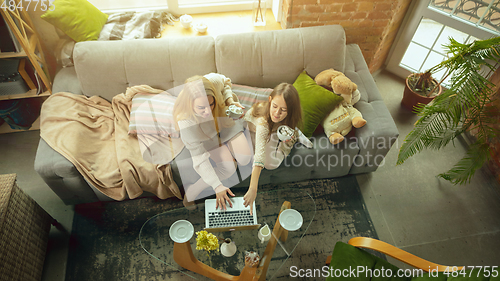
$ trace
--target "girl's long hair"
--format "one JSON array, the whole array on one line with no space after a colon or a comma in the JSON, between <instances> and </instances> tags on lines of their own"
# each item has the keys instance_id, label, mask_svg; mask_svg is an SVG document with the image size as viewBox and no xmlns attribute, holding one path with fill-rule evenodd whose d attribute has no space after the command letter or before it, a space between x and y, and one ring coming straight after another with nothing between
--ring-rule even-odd
<instances>
[{"instance_id":1,"label":"girl's long hair","mask_svg":"<svg viewBox=\"0 0 500 281\"><path fill-rule=\"evenodd\" d=\"M206 78L202 76L197 75L187 79L183 89L175 101L173 113L176 130L179 130L178 121L187 119L199 122L199 119L196 115L193 109L195 99L201 97L206 97L210 96L214 97L215 106L212 112L218 133L219 131L219 126L217 121L218 117L226 117L225 112L225 107L221 92L217 93L213 84Z\"/></svg>"},{"instance_id":2,"label":"girl's long hair","mask_svg":"<svg viewBox=\"0 0 500 281\"><path fill-rule=\"evenodd\" d=\"M270 95L271 101L277 96L281 95L284 99L287 106L287 115L284 120L279 123L282 125L286 125L293 129L297 127L302 130L302 111L299 97L298 93L296 89L292 84L286 83L282 83L275 87ZM269 127L269 131L271 134L274 123L271 118L270 113L270 104L269 100L265 100L267 101L257 103L252 106L253 110L252 112L252 116L257 117L262 117L266 120Z\"/></svg>"}]
</instances>

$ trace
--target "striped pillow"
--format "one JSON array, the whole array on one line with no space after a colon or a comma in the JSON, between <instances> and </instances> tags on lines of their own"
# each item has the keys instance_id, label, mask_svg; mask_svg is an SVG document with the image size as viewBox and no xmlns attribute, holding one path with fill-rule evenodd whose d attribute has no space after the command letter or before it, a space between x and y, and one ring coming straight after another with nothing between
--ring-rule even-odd
<instances>
[{"instance_id":1,"label":"striped pillow","mask_svg":"<svg viewBox=\"0 0 500 281\"><path fill-rule=\"evenodd\" d=\"M273 90L269 88L259 88L236 84L232 84L231 90L237 95L240 102L245 108L247 111L254 104L258 102L266 101Z\"/></svg>"},{"instance_id":2,"label":"striped pillow","mask_svg":"<svg viewBox=\"0 0 500 281\"><path fill-rule=\"evenodd\" d=\"M179 135L175 128L173 116L173 109L176 97L166 92L158 94L140 93L135 95L132 101L132 107L130 117L129 130L129 134L159 135L179 138Z\"/></svg>"}]
</instances>

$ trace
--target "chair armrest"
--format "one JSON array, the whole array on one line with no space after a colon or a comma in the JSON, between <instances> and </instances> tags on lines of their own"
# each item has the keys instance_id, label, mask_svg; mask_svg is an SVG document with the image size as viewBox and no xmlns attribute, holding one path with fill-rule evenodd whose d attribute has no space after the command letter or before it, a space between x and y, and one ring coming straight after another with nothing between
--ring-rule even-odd
<instances>
[{"instance_id":1,"label":"chair armrest","mask_svg":"<svg viewBox=\"0 0 500 281\"><path fill-rule=\"evenodd\" d=\"M433 270L437 268L437 271L440 272L449 271L452 267L436 264L423 259L387 243L376 239L365 237L356 237L349 240L348 243L349 244L356 247L369 249L377 251L417 268L427 272L431 269ZM461 270L465 267L453 267L457 269L455 270Z\"/></svg>"},{"instance_id":2,"label":"chair armrest","mask_svg":"<svg viewBox=\"0 0 500 281\"><path fill-rule=\"evenodd\" d=\"M326 260L325 264L328 265L330 265L332 257L332 255L329 255Z\"/></svg>"}]
</instances>

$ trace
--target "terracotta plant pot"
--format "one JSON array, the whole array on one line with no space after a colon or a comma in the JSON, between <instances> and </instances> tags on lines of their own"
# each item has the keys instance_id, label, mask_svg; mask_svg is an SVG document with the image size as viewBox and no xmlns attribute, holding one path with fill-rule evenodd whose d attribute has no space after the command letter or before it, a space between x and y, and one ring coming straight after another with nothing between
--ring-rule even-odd
<instances>
[{"instance_id":1,"label":"terracotta plant pot","mask_svg":"<svg viewBox=\"0 0 500 281\"><path fill-rule=\"evenodd\" d=\"M427 104L431 102L435 97L435 96L430 97L426 97L419 94L410 89L409 85L408 84L408 78L406 80L404 92L402 101L401 102L403 106L412 111L413 111L414 106L418 104L418 103ZM439 86L438 93L436 96L442 93L442 88L440 84ZM434 81L437 83L436 79ZM412 74L409 77L410 77L414 74Z\"/></svg>"}]
</instances>

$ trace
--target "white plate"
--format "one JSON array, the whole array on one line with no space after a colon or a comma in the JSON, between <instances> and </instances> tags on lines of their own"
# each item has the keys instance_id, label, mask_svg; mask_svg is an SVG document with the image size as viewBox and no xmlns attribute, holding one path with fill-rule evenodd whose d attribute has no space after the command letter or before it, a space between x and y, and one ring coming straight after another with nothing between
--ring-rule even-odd
<instances>
[{"instance_id":1,"label":"white plate","mask_svg":"<svg viewBox=\"0 0 500 281\"><path fill-rule=\"evenodd\" d=\"M170 238L175 242L180 243L184 243L190 240L194 234L194 228L192 224L188 221L186 220L179 220L177 221L171 225L169 232Z\"/></svg>"},{"instance_id":2,"label":"white plate","mask_svg":"<svg viewBox=\"0 0 500 281\"><path fill-rule=\"evenodd\" d=\"M279 217L279 220L282 227L286 230L291 231L295 231L299 229L302 225L303 223L303 219L301 215L297 210L291 209L287 209L283 211L282 211Z\"/></svg>"}]
</instances>

